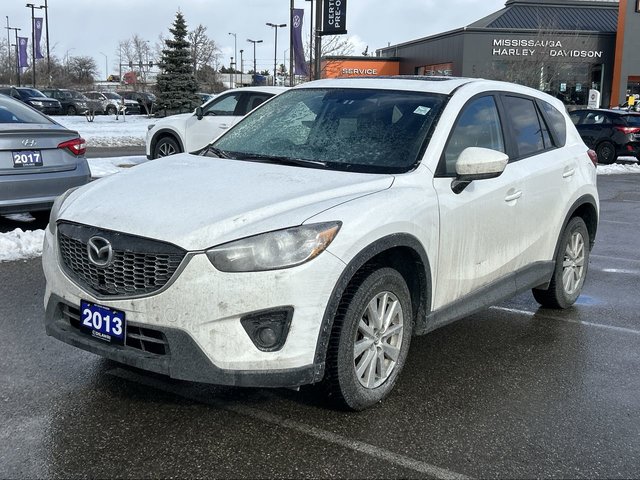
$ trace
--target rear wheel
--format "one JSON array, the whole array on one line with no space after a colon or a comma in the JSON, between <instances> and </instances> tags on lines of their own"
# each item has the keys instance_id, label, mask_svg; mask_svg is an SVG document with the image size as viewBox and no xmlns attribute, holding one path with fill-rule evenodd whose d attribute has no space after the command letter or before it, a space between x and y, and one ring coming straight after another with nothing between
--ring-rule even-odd
<instances>
[{"instance_id":1,"label":"rear wheel","mask_svg":"<svg viewBox=\"0 0 640 480\"><path fill-rule=\"evenodd\" d=\"M589 236L587 228L582 218L574 217L569 222L562 235L559 249L555 261L555 268L552 279L547 289L533 289L532 293L537 302L544 307L565 309L573 305L581 293L587 273L590 252L589 247Z\"/></svg>"},{"instance_id":2,"label":"rear wheel","mask_svg":"<svg viewBox=\"0 0 640 480\"><path fill-rule=\"evenodd\" d=\"M171 137L162 137L157 143L154 150L154 158L159 158L180 153L182 152L176 140Z\"/></svg>"},{"instance_id":3,"label":"rear wheel","mask_svg":"<svg viewBox=\"0 0 640 480\"><path fill-rule=\"evenodd\" d=\"M412 310L409 290L403 277L396 270L389 268L381 268L370 273L346 291L341 306L335 319L327 357L327 371L324 383L329 391L330 398L339 406L354 410L362 410L371 406L385 398L392 390L402 369L408 352L413 327Z\"/></svg>"},{"instance_id":4,"label":"rear wheel","mask_svg":"<svg viewBox=\"0 0 640 480\"><path fill-rule=\"evenodd\" d=\"M115 106L111 105L109 105L106 110L106 114L109 115L114 115L117 113L117 109Z\"/></svg>"},{"instance_id":5,"label":"rear wheel","mask_svg":"<svg viewBox=\"0 0 640 480\"><path fill-rule=\"evenodd\" d=\"M598 163L603 164L612 164L617 158L615 145L609 141L605 141L600 143L596 149L597 159L598 157Z\"/></svg>"},{"instance_id":6,"label":"rear wheel","mask_svg":"<svg viewBox=\"0 0 640 480\"><path fill-rule=\"evenodd\" d=\"M76 108L72 105L67 108L67 115L71 115L70 116L78 114Z\"/></svg>"}]
</instances>

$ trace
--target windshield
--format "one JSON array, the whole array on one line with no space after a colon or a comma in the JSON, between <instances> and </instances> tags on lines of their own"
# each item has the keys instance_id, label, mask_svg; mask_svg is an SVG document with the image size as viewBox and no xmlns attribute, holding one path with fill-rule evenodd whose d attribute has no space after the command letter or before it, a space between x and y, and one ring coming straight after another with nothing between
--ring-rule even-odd
<instances>
[{"instance_id":1,"label":"windshield","mask_svg":"<svg viewBox=\"0 0 640 480\"><path fill-rule=\"evenodd\" d=\"M46 96L38 90L34 89L26 88L20 88L22 89L17 89L22 98L37 97L42 97L46 98Z\"/></svg>"},{"instance_id":2,"label":"windshield","mask_svg":"<svg viewBox=\"0 0 640 480\"><path fill-rule=\"evenodd\" d=\"M225 135L214 143L214 147L223 151L232 158L253 159L257 156L267 159L300 160L322 163L326 168L373 173L398 173L410 170L418 161L435 119L439 114L446 98L442 95L419 92L370 89L310 89L292 90L281 94L247 117Z\"/></svg>"},{"instance_id":3,"label":"windshield","mask_svg":"<svg viewBox=\"0 0 640 480\"><path fill-rule=\"evenodd\" d=\"M21 123L32 124L54 124L50 120L22 103L0 95L0 124L17 124Z\"/></svg>"},{"instance_id":4,"label":"windshield","mask_svg":"<svg viewBox=\"0 0 640 480\"><path fill-rule=\"evenodd\" d=\"M121 96L115 93L111 92L104 92L104 94L107 98L117 100L121 100Z\"/></svg>"}]
</instances>

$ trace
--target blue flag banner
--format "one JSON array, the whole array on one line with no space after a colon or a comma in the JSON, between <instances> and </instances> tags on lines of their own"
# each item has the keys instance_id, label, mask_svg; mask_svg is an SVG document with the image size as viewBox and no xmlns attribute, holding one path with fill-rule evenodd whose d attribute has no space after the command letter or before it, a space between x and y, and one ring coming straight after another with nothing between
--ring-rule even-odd
<instances>
[{"instance_id":1,"label":"blue flag banner","mask_svg":"<svg viewBox=\"0 0 640 480\"><path fill-rule=\"evenodd\" d=\"M24 37L18 37L18 43L19 47L18 56L18 67L23 68L28 66L28 55L27 51L28 43L28 38Z\"/></svg>"},{"instance_id":2,"label":"blue flag banner","mask_svg":"<svg viewBox=\"0 0 640 480\"><path fill-rule=\"evenodd\" d=\"M306 76L309 74L308 67L305 57L302 39L302 30L304 11L303 9L293 9L292 12L291 31L293 47L294 69L294 75L299 75Z\"/></svg>"},{"instance_id":3,"label":"blue flag banner","mask_svg":"<svg viewBox=\"0 0 640 480\"><path fill-rule=\"evenodd\" d=\"M36 59L40 59L44 58L43 54L42 54L40 45L41 41L42 33L43 18L35 17L34 20L35 45L35 51Z\"/></svg>"}]
</instances>

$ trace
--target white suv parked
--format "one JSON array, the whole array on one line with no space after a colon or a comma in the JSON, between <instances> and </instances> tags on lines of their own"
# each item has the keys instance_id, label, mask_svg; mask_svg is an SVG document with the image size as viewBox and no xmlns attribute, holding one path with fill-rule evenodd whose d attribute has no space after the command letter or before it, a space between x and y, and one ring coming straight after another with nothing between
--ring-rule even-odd
<instances>
[{"instance_id":1,"label":"white suv parked","mask_svg":"<svg viewBox=\"0 0 640 480\"><path fill-rule=\"evenodd\" d=\"M180 379L243 386L291 387L323 381L335 402L356 410L374 405L391 391L404 364L412 338L529 289L542 306L567 309L581 293L598 222L595 154L587 149L559 101L536 90L501 82L451 78L402 78L325 80L298 86L268 101L224 134L198 156L186 154L160 159L66 193L56 202L46 234L43 259L46 280L46 332L66 343L124 363Z\"/></svg>"},{"instance_id":2,"label":"white suv parked","mask_svg":"<svg viewBox=\"0 0 640 480\"><path fill-rule=\"evenodd\" d=\"M286 90L284 87L246 87L226 91L212 98L192 113L173 115L162 119L148 127L146 138L146 155L148 159L153 159L184 152L195 152L204 148L217 137L239 121L242 117L268 99Z\"/></svg>"}]
</instances>

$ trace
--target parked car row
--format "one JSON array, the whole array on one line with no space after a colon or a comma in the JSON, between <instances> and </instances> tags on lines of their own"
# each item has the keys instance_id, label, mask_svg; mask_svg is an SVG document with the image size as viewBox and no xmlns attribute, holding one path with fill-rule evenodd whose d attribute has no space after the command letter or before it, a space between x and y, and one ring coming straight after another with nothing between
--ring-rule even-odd
<instances>
[{"instance_id":1,"label":"parked car row","mask_svg":"<svg viewBox=\"0 0 640 480\"><path fill-rule=\"evenodd\" d=\"M122 91L118 92L101 92L95 91L81 92L69 89L58 89L46 88L41 90L25 87L6 87L0 89L0 93L4 94L29 105L43 113L50 115L83 115L87 113L113 115L124 110L125 114L152 114L156 109L156 96L147 92Z\"/></svg>"}]
</instances>

